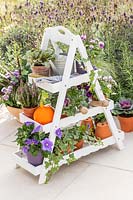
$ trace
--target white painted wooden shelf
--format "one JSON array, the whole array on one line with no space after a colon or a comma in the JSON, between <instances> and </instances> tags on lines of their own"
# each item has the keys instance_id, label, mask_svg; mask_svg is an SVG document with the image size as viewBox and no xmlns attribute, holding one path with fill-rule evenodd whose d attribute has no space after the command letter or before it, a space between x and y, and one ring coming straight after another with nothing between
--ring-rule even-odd
<instances>
[{"instance_id":1,"label":"white painted wooden shelf","mask_svg":"<svg viewBox=\"0 0 133 200\"><path fill-rule=\"evenodd\" d=\"M116 143L115 139L112 135L111 137L107 138L103 140L102 139L102 144L100 145L92 145L84 144L83 148L82 148L78 150L74 151L74 156L77 160L78 159L89 154L97 151L101 149L105 148L110 145L112 145ZM40 172L42 171L44 166L42 165L44 164L35 167L35 166L31 165L33 164L28 163L27 159L24 154L23 154L21 150L17 151L17 152L13 154L13 156L17 164L35 176L37 176L42 173ZM59 165L61 166L62 165L67 163L66 159L67 160L69 156L69 154L65 156L64 156L63 160L61 160ZM119 140L123 140L124 139L124 135L122 134L120 130L119 131L119 135L118 133L119 139Z\"/></svg>"},{"instance_id":2,"label":"white painted wooden shelf","mask_svg":"<svg viewBox=\"0 0 133 200\"><path fill-rule=\"evenodd\" d=\"M50 133L49 137L54 145L56 137L55 132L57 128L64 128L75 124L90 117L92 117L100 113L104 113L110 129L112 133L112 136L103 140L101 145L91 145L85 144L80 150L74 151L74 155L76 159L78 159L91 153L97 151L106 147L113 144L116 144L120 150L124 148L123 142L124 138L124 133L117 128L110 110L112 110L114 106L113 101L109 100L109 107L92 107L88 108L88 112L86 114L78 113L74 116L72 116L61 119L62 110L67 91L67 89L90 81L89 76L93 68L88 58L87 52L81 39L79 35L74 35L67 29L61 26L52 27L45 29L44 35L42 40L41 49L46 50L50 41L55 50L55 54L58 55L62 51L57 44L57 42L61 42L69 46L69 48L65 66L63 75L61 81L53 83L48 81L48 77L34 78L29 75L29 82L32 83L32 79L36 83L38 87L43 89L49 92L54 93L58 92L58 97L53 119L53 122L42 126L43 131ZM44 165L45 161L45 157L42 165L35 167L33 165L29 164L27 160L21 151L22 150L18 150L17 152L13 154L17 167L19 166L23 168L31 173L36 176L40 174L39 184L45 183L47 170ZM86 68L87 73L83 74L77 74L77 76L71 77L71 72L76 52L77 50L81 57L85 60L84 65ZM104 96L97 78L98 76L96 71L93 83L95 83L95 92L99 100L105 100ZM37 127L38 123L27 117L22 113L20 116L20 121L23 123L27 121L33 121ZM66 163L68 156L67 154L61 162L60 160L60 166Z\"/></svg>"}]
</instances>

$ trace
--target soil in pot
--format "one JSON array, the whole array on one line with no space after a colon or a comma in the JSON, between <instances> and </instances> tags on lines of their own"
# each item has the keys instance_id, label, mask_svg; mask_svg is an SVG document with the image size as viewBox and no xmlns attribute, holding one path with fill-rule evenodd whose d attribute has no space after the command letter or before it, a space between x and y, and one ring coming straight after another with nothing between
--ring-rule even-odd
<instances>
[{"instance_id":1,"label":"soil in pot","mask_svg":"<svg viewBox=\"0 0 133 200\"><path fill-rule=\"evenodd\" d=\"M37 107L33 108L23 108L24 115L32 119L33 119L33 115L35 111L37 108Z\"/></svg>"},{"instance_id":2,"label":"soil in pot","mask_svg":"<svg viewBox=\"0 0 133 200\"><path fill-rule=\"evenodd\" d=\"M38 152L37 156L33 156L30 152L27 152L26 156L27 154L27 159L29 163L35 166L41 165L43 162L43 157L41 152Z\"/></svg>"},{"instance_id":3,"label":"soil in pot","mask_svg":"<svg viewBox=\"0 0 133 200\"><path fill-rule=\"evenodd\" d=\"M95 131L95 136L99 138L104 139L110 137L112 134L110 130L107 122L99 123L101 122L97 123Z\"/></svg>"},{"instance_id":4,"label":"soil in pot","mask_svg":"<svg viewBox=\"0 0 133 200\"><path fill-rule=\"evenodd\" d=\"M118 119L120 123L121 129L122 131L127 132L132 132L133 130L133 117L124 117L118 116Z\"/></svg>"}]
</instances>

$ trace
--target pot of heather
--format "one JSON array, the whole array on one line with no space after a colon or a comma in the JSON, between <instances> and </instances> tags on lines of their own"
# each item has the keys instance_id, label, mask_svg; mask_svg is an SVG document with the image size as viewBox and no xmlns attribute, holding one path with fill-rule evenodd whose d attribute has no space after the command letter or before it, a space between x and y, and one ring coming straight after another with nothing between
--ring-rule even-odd
<instances>
[{"instance_id":1,"label":"pot of heather","mask_svg":"<svg viewBox=\"0 0 133 200\"><path fill-rule=\"evenodd\" d=\"M16 97L18 101L21 105L24 113L27 117L32 118L33 118L33 115L38 106L39 105L41 96L39 88L38 88L34 82L31 83L33 84L25 83L21 82L20 85L17 90L17 94Z\"/></svg>"},{"instance_id":2,"label":"pot of heather","mask_svg":"<svg viewBox=\"0 0 133 200\"><path fill-rule=\"evenodd\" d=\"M122 130L125 132L132 132L133 130L133 100L124 98L121 98L118 103L117 101L112 112L113 114L113 115L117 116L120 123L121 129Z\"/></svg>"}]
</instances>

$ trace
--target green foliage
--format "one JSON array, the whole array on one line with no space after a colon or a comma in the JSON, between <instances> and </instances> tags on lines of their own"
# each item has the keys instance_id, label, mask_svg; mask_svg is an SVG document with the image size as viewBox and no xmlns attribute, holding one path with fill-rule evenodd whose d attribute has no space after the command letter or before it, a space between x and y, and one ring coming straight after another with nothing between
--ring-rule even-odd
<instances>
[{"instance_id":1,"label":"green foliage","mask_svg":"<svg viewBox=\"0 0 133 200\"><path fill-rule=\"evenodd\" d=\"M67 90L66 98L65 99L63 108L62 113L63 114L67 115L68 116L75 115L78 111L80 108L80 107L84 106L88 107L88 102L87 98L85 94L85 90L83 89L80 90L76 87L71 87L71 88ZM49 94L49 97L47 99L47 103L50 103L52 107L54 107L55 108L58 96L58 93L54 93L56 94Z\"/></svg>"},{"instance_id":2,"label":"green foliage","mask_svg":"<svg viewBox=\"0 0 133 200\"><path fill-rule=\"evenodd\" d=\"M52 62L55 58L54 51L53 49L48 49L44 51L37 49L31 49L33 50L29 50L26 54L27 59L29 64L33 66L41 66L39 65L44 66L49 66L49 61L51 60Z\"/></svg>"},{"instance_id":3,"label":"green foliage","mask_svg":"<svg viewBox=\"0 0 133 200\"><path fill-rule=\"evenodd\" d=\"M97 114L94 118L96 124L100 122L101 123L105 122L106 120L105 116L102 112L101 114Z\"/></svg>"}]
</instances>

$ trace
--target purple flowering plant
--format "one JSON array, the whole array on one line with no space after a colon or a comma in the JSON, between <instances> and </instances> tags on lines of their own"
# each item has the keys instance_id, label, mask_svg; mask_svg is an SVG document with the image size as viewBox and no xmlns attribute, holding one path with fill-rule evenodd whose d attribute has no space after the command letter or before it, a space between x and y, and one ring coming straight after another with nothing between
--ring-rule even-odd
<instances>
[{"instance_id":1,"label":"purple flowering plant","mask_svg":"<svg viewBox=\"0 0 133 200\"><path fill-rule=\"evenodd\" d=\"M1 74L2 79L1 77L0 87L1 85L0 90L0 96L1 100L4 104L9 106L14 107L20 108L22 106L17 102L16 97L16 91L19 85L20 85L20 81L22 77L21 76L20 70L18 69L15 70L10 72L5 73L7 74L2 75L4 74Z\"/></svg>"},{"instance_id":2,"label":"purple flowering plant","mask_svg":"<svg viewBox=\"0 0 133 200\"><path fill-rule=\"evenodd\" d=\"M133 100L131 99L121 98L117 103L116 101L114 108L112 112L114 115L118 115L122 117L133 117Z\"/></svg>"},{"instance_id":3,"label":"purple flowering plant","mask_svg":"<svg viewBox=\"0 0 133 200\"><path fill-rule=\"evenodd\" d=\"M39 124L39 126L35 126L34 122L27 121L21 126L23 127L18 128L16 135L16 141L17 143L25 154L28 152L29 152L34 156L35 156L40 152L41 152L43 156L48 154L51 153L53 146L53 145L52 141L49 140L48 135L49 134L45 134L42 130L42 128Z\"/></svg>"}]
</instances>

